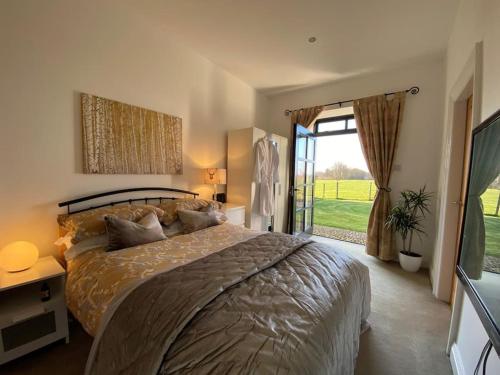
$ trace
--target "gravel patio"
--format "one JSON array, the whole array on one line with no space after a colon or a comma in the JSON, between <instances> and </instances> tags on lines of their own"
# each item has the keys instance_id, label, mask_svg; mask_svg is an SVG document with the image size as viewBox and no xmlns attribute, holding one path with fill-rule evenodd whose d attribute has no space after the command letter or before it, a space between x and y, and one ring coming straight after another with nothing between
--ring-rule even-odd
<instances>
[{"instance_id":1,"label":"gravel patio","mask_svg":"<svg viewBox=\"0 0 500 375\"><path fill-rule=\"evenodd\" d=\"M364 245L366 244L366 233L359 232L342 229L330 227L326 226L314 225L313 234L318 236L335 239L348 242Z\"/></svg>"}]
</instances>

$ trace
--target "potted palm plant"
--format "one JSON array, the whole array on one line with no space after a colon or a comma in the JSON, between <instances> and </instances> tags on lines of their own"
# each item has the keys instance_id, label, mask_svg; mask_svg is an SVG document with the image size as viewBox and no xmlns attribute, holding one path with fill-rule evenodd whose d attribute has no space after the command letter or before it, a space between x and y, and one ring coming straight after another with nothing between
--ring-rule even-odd
<instances>
[{"instance_id":1,"label":"potted palm plant","mask_svg":"<svg viewBox=\"0 0 500 375\"><path fill-rule=\"evenodd\" d=\"M421 266L422 260L422 255L417 253L412 250L412 244L414 233L418 235L425 234L421 226L422 221L425 217L426 213L429 213L430 199L433 193L425 192L425 186L417 191L408 190L401 192L400 199L387 218L386 225L401 236L403 243L403 248L399 253L399 261L403 269L410 272L417 272Z\"/></svg>"}]
</instances>

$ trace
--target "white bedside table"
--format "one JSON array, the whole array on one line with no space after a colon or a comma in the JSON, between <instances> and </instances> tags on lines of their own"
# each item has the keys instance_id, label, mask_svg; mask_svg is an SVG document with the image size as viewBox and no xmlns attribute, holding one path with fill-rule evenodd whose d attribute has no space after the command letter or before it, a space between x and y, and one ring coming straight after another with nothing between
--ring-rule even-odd
<instances>
[{"instance_id":1,"label":"white bedside table","mask_svg":"<svg viewBox=\"0 0 500 375\"><path fill-rule=\"evenodd\" d=\"M64 296L65 280L65 271L61 266L51 255L39 259L35 265L27 270L10 274L0 268L0 364L4 363L58 340L64 338L69 341L66 305ZM45 284L50 288L50 299L44 302L41 299L41 289Z\"/></svg>"},{"instance_id":2,"label":"white bedside table","mask_svg":"<svg viewBox=\"0 0 500 375\"><path fill-rule=\"evenodd\" d=\"M222 208L221 211L225 214L228 219L228 222L235 225L239 225L244 226L245 224L245 206L239 204L225 203Z\"/></svg>"}]
</instances>

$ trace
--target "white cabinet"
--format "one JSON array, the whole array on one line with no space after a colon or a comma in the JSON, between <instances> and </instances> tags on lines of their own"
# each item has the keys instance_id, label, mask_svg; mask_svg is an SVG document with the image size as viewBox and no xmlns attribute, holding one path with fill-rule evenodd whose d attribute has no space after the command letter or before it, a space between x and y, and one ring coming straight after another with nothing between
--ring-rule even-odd
<instances>
[{"instance_id":1,"label":"white cabinet","mask_svg":"<svg viewBox=\"0 0 500 375\"><path fill-rule=\"evenodd\" d=\"M255 127L251 127L228 132L227 188L227 198L228 202L245 206L246 210L246 227L257 230L267 230L269 218L261 216L258 212L258 188L253 180L254 176L254 166L255 156L254 151L256 142L268 134L266 131ZM281 232L286 232L287 219L288 179L288 139L278 135L272 134L271 137L277 144L280 161L279 168L279 175L280 179L279 183L275 184L275 202L274 231Z\"/></svg>"},{"instance_id":2,"label":"white cabinet","mask_svg":"<svg viewBox=\"0 0 500 375\"><path fill-rule=\"evenodd\" d=\"M236 225L240 225L243 226L245 225L245 206L237 204L225 203L227 204L224 204L221 210L222 210L227 218L229 223Z\"/></svg>"},{"instance_id":3,"label":"white cabinet","mask_svg":"<svg viewBox=\"0 0 500 375\"><path fill-rule=\"evenodd\" d=\"M65 338L67 343L69 338L68 333L67 313L64 296L65 278L65 271L52 256L40 258L36 264L28 270L12 273L0 270L0 364L4 363L55 341Z\"/></svg>"}]
</instances>

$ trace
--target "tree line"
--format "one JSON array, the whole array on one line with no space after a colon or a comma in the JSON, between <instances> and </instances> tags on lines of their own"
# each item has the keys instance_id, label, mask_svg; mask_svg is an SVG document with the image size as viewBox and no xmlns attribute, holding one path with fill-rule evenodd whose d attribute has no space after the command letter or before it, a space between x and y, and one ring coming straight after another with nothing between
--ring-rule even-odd
<instances>
[{"instance_id":1,"label":"tree line","mask_svg":"<svg viewBox=\"0 0 500 375\"><path fill-rule=\"evenodd\" d=\"M328 168L323 172L315 172L315 178L318 179L349 180L371 180L372 176L369 173L358 168L352 168L341 162L336 162L334 165Z\"/></svg>"}]
</instances>

